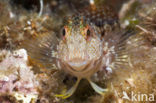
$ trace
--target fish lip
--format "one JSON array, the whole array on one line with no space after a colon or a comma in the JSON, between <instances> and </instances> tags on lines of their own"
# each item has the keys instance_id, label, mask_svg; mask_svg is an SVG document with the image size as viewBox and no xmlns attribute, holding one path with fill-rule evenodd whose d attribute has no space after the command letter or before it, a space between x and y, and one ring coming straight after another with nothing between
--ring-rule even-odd
<instances>
[{"instance_id":1,"label":"fish lip","mask_svg":"<svg viewBox=\"0 0 156 103\"><path fill-rule=\"evenodd\" d=\"M84 61L80 62L68 62L68 65L78 67L84 66L84 65L88 64L88 61Z\"/></svg>"},{"instance_id":2,"label":"fish lip","mask_svg":"<svg viewBox=\"0 0 156 103\"><path fill-rule=\"evenodd\" d=\"M82 61L76 62L72 61L67 63L70 68L74 71L80 72L85 70L90 63L90 61L84 60L86 61Z\"/></svg>"}]
</instances>

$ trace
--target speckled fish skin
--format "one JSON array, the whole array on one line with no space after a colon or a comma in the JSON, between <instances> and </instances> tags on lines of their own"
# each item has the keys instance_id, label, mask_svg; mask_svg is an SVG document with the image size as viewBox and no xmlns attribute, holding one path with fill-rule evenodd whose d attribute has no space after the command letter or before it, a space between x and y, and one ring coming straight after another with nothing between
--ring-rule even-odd
<instances>
[{"instance_id":1,"label":"speckled fish skin","mask_svg":"<svg viewBox=\"0 0 156 103\"><path fill-rule=\"evenodd\" d=\"M102 50L103 45L98 34L95 29L93 24L89 23L87 22L89 21L84 21L82 16L75 16L68 19L68 24L64 26L65 34L60 42L58 46L58 57L59 57L64 68L64 69L68 71L75 76L83 78L90 77L96 70L97 72L96 68L102 60L103 51Z\"/></svg>"},{"instance_id":2,"label":"speckled fish skin","mask_svg":"<svg viewBox=\"0 0 156 103\"><path fill-rule=\"evenodd\" d=\"M82 12L82 11L75 15L69 18L68 19L65 25L63 31L64 29L65 34L60 42L58 46L58 56L61 60L61 62L62 68L77 77L86 78L90 77L92 75L99 70L102 66L102 65L106 66L106 62L105 64L103 61L108 61L113 57L109 57L108 48L105 45L107 45L107 42L103 42L103 39L102 32L107 32L105 26L108 25L112 28L118 23L118 18L116 14L108 7L97 8L89 7ZM104 45L107 48L106 50L103 49ZM87 33L89 30L89 36Z\"/></svg>"},{"instance_id":3,"label":"speckled fish skin","mask_svg":"<svg viewBox=\"0 0 156 103\"><path fill-rule=\"evenodd\" d=\"M84 18L89 21L95 24L95 26L96 26L100 29L100 33L103 35L105 35L105 32L109 31L107 30L109 29L113 30L117 25L119 27L118 17L117 12L116 14L110 6L102 5L104 6L98 6L98 7L94 5L91 6L87 7L82 10L79 10L79 12L77 14L83 15Z\"/></svg>"}]
</instances>

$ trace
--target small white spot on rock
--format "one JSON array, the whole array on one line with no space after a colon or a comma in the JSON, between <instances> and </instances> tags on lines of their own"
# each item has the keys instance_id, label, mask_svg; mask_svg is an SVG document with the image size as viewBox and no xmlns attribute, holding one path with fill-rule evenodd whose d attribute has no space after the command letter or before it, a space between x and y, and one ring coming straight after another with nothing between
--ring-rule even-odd
<instances>
[{"instance_id":1,"label":"small white spot on rock","mask_svg":"<svg viewBox=\"0 0 156 103\"><path fill-rule=\"evenodd\" d=\"M26 24L31 25L31 22L29 21L26 22L28 23Z\"/></svg>"},{"instance_id":2,"label":"small white spot on rock","mask_svg":"<svg viewBox=\"0 0 156 103\"><path fill-rule=\"evenodd\" d=\"M27 51L24 49L19 49L21 50L14 51L13 56L21 58L23 58L26 62L28 58L27 55Z\"/></svg>"}]
</instances>

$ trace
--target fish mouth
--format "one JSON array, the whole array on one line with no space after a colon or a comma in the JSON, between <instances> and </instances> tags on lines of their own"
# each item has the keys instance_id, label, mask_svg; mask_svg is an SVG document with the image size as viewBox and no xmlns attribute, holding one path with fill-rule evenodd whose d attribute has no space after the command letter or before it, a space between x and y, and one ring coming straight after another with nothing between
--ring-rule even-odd
<instances>
[{"instance_id":1,"label":"fish mouth","mask_svg":"<svg viewBox=\"0 0 156 103\"><path fill-rule=\"evenodd\" d=\"M90 63L90 61L86 60L80 61L76 61L72 60L74 61L70 61L67 63L69 67L73 69L75 71L80 71L78 72L85 70Z\"/></svg>"}]
</instances>

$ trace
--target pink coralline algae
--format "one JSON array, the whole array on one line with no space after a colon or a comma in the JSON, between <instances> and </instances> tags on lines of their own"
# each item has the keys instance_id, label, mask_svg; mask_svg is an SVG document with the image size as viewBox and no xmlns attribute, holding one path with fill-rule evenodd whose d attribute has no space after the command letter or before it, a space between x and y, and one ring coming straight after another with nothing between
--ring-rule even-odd
<instances>
[{"instance_id":1,"label":"pink coralline algae","mask_svg":"<svg viewBox=\"0 0 156 103\"><path fill-rule=\"evenodd\" d=\"M27 54L25 50L23 49L19 49L21 50L17 50L11 53L11 52L6 50L2 50L0 53L1 62L0 63L0 97L6 95L11 95L17 99L18 100L15 95L15 94L17 95L18 94L27 96L28 95L33 95L37 96L38 95L37 86L38 82L35 80L35 76L31 70L31 67L27 65ZM23 99L18 99L21 100Z\"/></svg>"}]
</instances>

